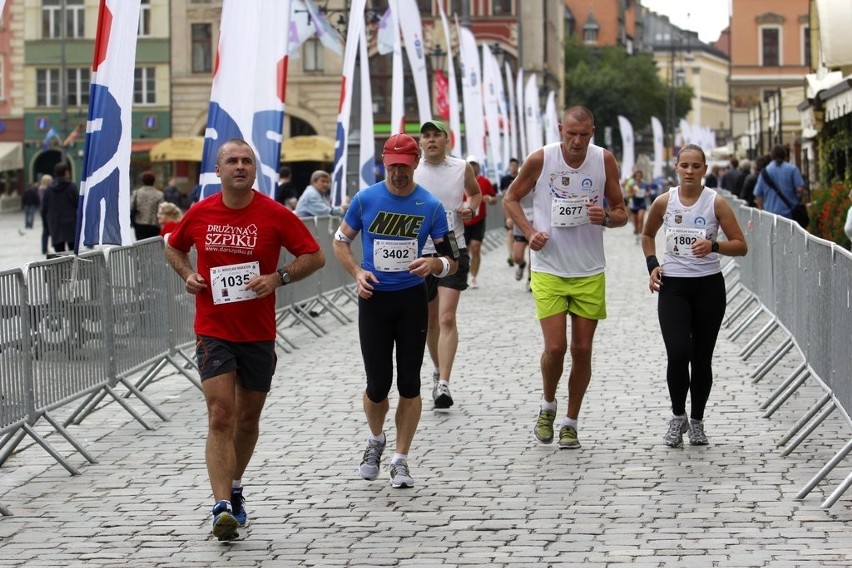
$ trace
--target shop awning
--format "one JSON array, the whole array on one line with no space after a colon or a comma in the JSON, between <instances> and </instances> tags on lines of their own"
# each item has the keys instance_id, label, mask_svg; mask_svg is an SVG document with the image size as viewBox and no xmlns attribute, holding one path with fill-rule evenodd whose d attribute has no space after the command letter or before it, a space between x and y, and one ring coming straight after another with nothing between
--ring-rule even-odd
<instances>
[{"instance_id":1,"label":"shop awning","mask_svg":"<svg viewBox=\"0 0 852 568\"><path fill-rule=\"evenodd\" d=\"M155 145L150 151L150 158L152 162L188 161L201 162L204 143L204 138L200 136L195 137L176 137L165 139Z\"/></svg>"},{"instance_id":2,"label":"shop awning","mask_svg":"<svg viewBox=\"0 0 852 568\"><path fill-rule=\"evenodd\" d=\"M138 141L133 141L131 144L131 153L135 153L148 152L156 146L160 142L153 140L140 140Z\"/></svg>"},{"instance_id":3,"label":"shop awning","mask_svg":"<svg viewBox=\"0 0 852 568\"><path fill-rule=\"evenodd\" d=\"M283 140L281 150L281 158L282 162L298 162L303 161L322 162L333 163L336 140L322 136L310 135L308 136L297 136L288 138Z\"/></svg>"},{"instance_id":4,"label":"shop awning","mask_svg":"<svg viewBox=\"0 0 852 568\"><path fill-rule=\"evenodd\" d=\"M18 170L23 168L23 144L20 142L0 142L0 171Z\"/></svg>"},{"instance_id":5,"label":"shop awning","mask_svg":"<svg viewBox=\"0 0 852 568\"><path fill-rule=\"evenodd\" d=\"M819 21L821 52L826 67L831 68L841 67L852 64L852 36L849 32L852 27L852 10L850 10L849 0L816 0L816 4Z\"/></svg>"}]
</instances>

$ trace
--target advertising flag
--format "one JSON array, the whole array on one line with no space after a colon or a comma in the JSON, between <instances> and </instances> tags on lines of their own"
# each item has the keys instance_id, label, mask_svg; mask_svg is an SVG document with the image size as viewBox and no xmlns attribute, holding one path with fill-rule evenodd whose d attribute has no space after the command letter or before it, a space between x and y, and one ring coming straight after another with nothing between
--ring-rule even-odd
<instances>
[{"instance_id":1,"label":"advertising flag","mask_svg":"<svg viewBox=\"0 0 852 568\"><path fill-rule=\"evenodd\" d=\"M509 137L510 141L509 150L510 157L518 159L524 157L519 155L518 126L516 108L515 90L513 76L511 67L508 62L504 62L504 68L506 89L508 94L508 100L507 100L510 130Z\"/></svg>"},{"instance_id":2,"label":"advertising flag","mask_svg":"<svg viewBox=\"0 0 852 568\"><path fill-rule=\"evenodd\" d=\"M545 106L545 143L548 144L560 141L560 136L558 128L559 121L556 108L555 98L556 94L555 91L551 90L548 95Z\"/></svg>"},{"instance_id":3,"label":"advertising flag","mask_svg":"<svg viewBox=\"0 0 852 568\"><path fill-rule=\"evenodd\" d=\"M130 161L132 134L131 111L133 99L136 46L141 0L100 0L98 22L94 49L82 176L77 216L75 252L79 252L80 246L91 247L104 244L122 245L133 243L133 237L130 225Z\"/></svg>"},{"instance_id":4,"label":"advertising flag","mask_svg":"<svg viewBox=\"0 0 852 568\"><path fill-rule=\"evenodd\" d=\"M634 136L632 124L625 116L618 115L619 128L621 133L623 152L621 166L621 181L623 182L632 175L635 163L634 144Z\"/></svg>"},{"instance_id":5,"label":"advertising flag","mask_svg":"<svg viewBox=\"0 0 852 568\"><path fill-rule=\"evenodd\" d=\"M443 1L438 3L444 37L446 43L445 50L447 57L447 65L449 92L448 97L450 138L449 142L450 154L455 157L461 157L461 125L457 83L455 73L455 66L449 24L443 6Z\"/></svg>"},{"instance_id":6,"label":"advertising flag","mask_svg":"<svg viewBox=\"0 0 852 568\"><path fill-rule=\"evenodd\" d=\"M662 124L658 118L654 116L651 117L651 122L653 137L654 156L652 170L652 177L655 179L663 175L663 163L664 159L663 152L663 141L664 141Z\"/></svg>"},{"instance_id":7,"label":"advertising flag","mask_svg":"<svg viewBox=\"0 0 852 568\"><path fill-rule=\"evenodd\" d=\"M360 47L360 37L364 32L364 19L366 0L352 0L349 13L349 23L344 54L341 86L336 133L336 141L332 177L332 204L338 206L343 203L347 194L347 156L352 100L352 95L356 60Z\"/></svg>"},{"instance_id":8,"label":"advertising flag","mask_svg":"<svg viewBox=\"0 0 852 568\"><path fill-rule=\"evenodd\" d=\"M534 72L527 80L526 88L524 96L525 114L525 122L527 146L530 152L544 145L543 144L543 134L537 80L536 74Z\"/></svg>"},{"instance_id":9,"label":"advertising flag","mask_svg":"<svg viewBox=\"0 0 852 568\"><path fill-rule=\"evenodd\" d=\"M245 140L253 148L258 160L255 188L272 197L277 184L284 111L287 65L288 36L280 31L289 28L290 0L257 0L253 2L225 0L222 7L220 35L210 99L201 166L200 182L202 198L218 193L222 187L215 171L217 151L227 141L234 138Z\"/></svg>"},{"instance_id":10,"label":"advertising flag","mask_svg":"<svg viewBox=\"0 0 852 568\"><path fill-rule=\"evenodd\" d=\"M435 106L441 119L447 120L450 116L449 99L448 89L449 91L449 84L447 79L442 70L439 69L434 72L436 99Z\"/></svg>"},{"instance_id":11,"label":"advertising flag","mask_svg":"<svg viewBox=\"0 0 852 568\"><path fill-rule=\"evenodd\" d=\"M481 160L486 156L485 145L485 132L481 77L481 69L478 51L474 36L470 30L460 26L456 22L459 41L462 76L462 93L466 133L466 149L465 154L477 156Z\"/></svg>"},{"instance_id":12,"label":"advertising flag","mask_svg":"<svg viewBox=\"0 0 852 568\"><path fill-rule=\"evenodd\" d=\"M397 10L399 27L402 31L402 36L414 84L418 107L420 124L432 119L431 104L425 57L425 47L423 41L422 25L419 6L416 0L397 0Z\"/></svg>"},{"instance_id":13,"label":"advertising flag","mask_svg":"<svg viewBox=\"0 0 852 568\"><path fill-rule=\"evenodd\" d=\"M339 55L343 55L343 46L339 34L329 23L325 17L319 10L313 0L304 0L307 9L310 15L312 25L316 30L316 34L321 43L326 47Z\"/></svg>"},{"instance_id":14,"label":"advertising flag","mask_svg":"<svg viewBox=\"0 0 852 568\"><path fill-rule=\"evenodd\" d=\"M361 32L359 44L360 81L360 99L361 103L360 114L360 129L361 137L359 153L360 175L359 190L372 185L376 182L375 169L375 150L374 127L368 51L366 34Z\"/></svg>"}]
</instances>

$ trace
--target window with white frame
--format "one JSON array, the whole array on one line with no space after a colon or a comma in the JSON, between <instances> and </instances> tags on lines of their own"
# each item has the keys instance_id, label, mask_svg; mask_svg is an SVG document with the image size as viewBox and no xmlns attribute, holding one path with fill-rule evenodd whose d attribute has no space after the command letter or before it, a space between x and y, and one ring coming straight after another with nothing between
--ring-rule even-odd
<instances>
[{"instance_id":1,"label":"window with white frame","mask_svg":"<svg viewBox=\"0 0 852 568\"><path fill-rule=\"evenodd\" d=\"M84 0L64 0L64 19L63 15L63 0L42 0L42 37L48 39L61 39L64 33L66 38L83 38L85 30L85 11Z\"/></svg>"},{"instance_id":2,"label":"window with white frame","mask_svg":"<svg viewBox=\"0 0 852 568\"><path fill-rule=\"evenodd\" d=\"M776 67L781 66L782 62L781 57L781 28L778 26L762 26L760 29L760 37L761 65L764 67Z\"/></svg>"},{"instance_id":3,"label":"window with white frame","mask_svg":"<svg viewBox=\"0 0 852 568\"><path fill-rule=\"evenodd\" d=\"M324 71L324 47L317 38L310 38L303 43L303 70L307 72L320 72Z\"/></svg>"},{"instance_id":4,"label":"window with white frame","mask_svg":"<svg viewBox=\"0 0 852 568\"><path fill-rule=\"evenodd\" d=\"M36 95L37 93L36 105L40 107L54 107L59 106L60 98L60 84L59 69L36 69Z\"/></svg>"},{"instance_id":5,"label":"window with white frame","mask_svg":"<svg viewBox=\"0 0 852 568\"><path fill-rule=\"evenodd\" d=\"M146 37L151 35L151 9L150 0L141 0L139 21L138 34L139 37Z\"/></svg>"},{"instance_id":6,"label":"window with white frame","mask_svg":"<svg viewBox=\"0 0 852 568\"><path fill-rule=\"evenodd\" d=\"M82 68L67 68L67 99L69 107L77 107L88 106L89 102L90 86L90 71L88 67Z\"/></svg>"},{"instance_id":7,"label":"window with white frame","mask_svg":"<svg viewBox=\"0 0 852 568\"><path fill-rule=\"evenodd\" d=\"M134 104L139 104L143 105L150 104L156 104L156 71L154 67L136 67L134 75Z\"/></svg>"}]
</instances>

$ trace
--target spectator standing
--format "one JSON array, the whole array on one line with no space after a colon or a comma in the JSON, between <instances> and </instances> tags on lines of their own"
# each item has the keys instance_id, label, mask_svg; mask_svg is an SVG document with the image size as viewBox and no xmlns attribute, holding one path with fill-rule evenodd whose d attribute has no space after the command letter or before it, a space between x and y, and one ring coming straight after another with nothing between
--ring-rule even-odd
<instances>
[{"instance_id":1,"label":"spectator standing","mask_svg":"<svg viewBox=\"0 0 852 568\"><path fill-rule=\"evenodd\" d=\"M727 190L737 197L741 196L743 182L746 175L748 175L740 168L739 161L735 158L730 159L730 168L725 172L720 181L719 187Z\"/></svg>"},{"instance_id":2,"label":"spectator standing","mask_svg":"<svg viewBox=\"0 0 852 568\"><path fill-rule=\"evenodd\" d=\"M773 147L771 153L771 161L758 176L754 192L756 207L786 218L792 218L793 207L799 203L799 199L804 189L804 181L798 167L786 161L788 154L786 147L779 144ZM770 177L771 183L765 179Z\"/></svg>"},{"instance_id":3,"label":"spectator standing","mask_svg":"<svg viewBox=\"0 0 852 568\"><path fill-rule=\"evenodd\" d=\"M54 166L54 179L45 192L42 202L42 209L46 222L53 249L57 253L73 249L75 243L79 192L77 185L68 178L68 165L63 161Z\"/></svg>"},{"instance_id":4,"label":"spectator standing","mask_svg":"<svg viewBox=\"0 0 852 568\"><path fill-rule=\"evenodd\" d=\"M346 211L349 205L343 204L340 206L332 206L330 202L331 178L329 173L323 170L317 170L312 175L310 179L310 184L299 198L294 212L300 217L309 217L333 215L336 216L342 216Z\"/></svg>"},{"instance_id":5,"label":"spectator standing","mask_svg":"<svg viewBox=\"0 0 852 568\"><path fill-rule=\"evenodd\" d=\"M163 201L174 204L182 210L187 209L186 198L177 185L177 180L173 177L169 178L167 186L163 189Z\"/></svg>"},{"instance_id":6,"label":"spectator standing","mask_svg":"<svg viewBox=\"0 0 852 568\"><path fill-rule=\"evenodd\" d=\"M704 181L704 185L707 187L715 188L719 186L721 175L722 168L717 165L713 165L710 172L706 174Z\"/></svg>"},{"instance_id":7,"label":"spectator standing","mask_svg":"<svg viewBox=\"0 0 852 568\"><path fill-rule=\"evenodd\" d=\"M154 185L156 178L154 172L146 171L141 174L141 180L143 185L133 191L130 198L131 215L135 233L136 241L160 235L160 227L157 219L158 207L164 200L164 195Z\"/></svg>"},{"instance_id":8,"label":"spectator standing","mask_svg":"<svg viewBox=\"0 0 852 568\"><path fill-rule=\"evenodd\" d=\"M160 226L160 235L165 236L174 231L181 220L183 216L181 209L173 203L169 202L162 202L158 208L157 219Z\"/></svg>"},{"instance_id":9,"label":"spectator standing","mask_svg":"<svg viewBox=\"0 0 852 568\"><path fill-rule=\"evenodd\" d=\"M770 155L763 155L757 157L754 162L754 168L744 179L742 191L740 197L751 207L755 207L754 190L756 186L757 179L761 172L771 160Z\"/></svg>"},{"instance_id":10,"label":"spectator standing","mask_svg":"<svg viewBox=\"0 0 852 568\"><path fill-rule=\"evenodd\" d=\"M42 223L41 246L42 254L47 255L48 253L49 235L49 230L46 216L44 210L44 203L46 191L53 181L53 177L48 174L43 174L38 183L38 195L40 203L39 213L41 218Z\"/></svg>"},{"instance_id":11,"label":"spectator standing","mask_svg":"<svg viewBox=\"0 0 852 568\"><path fill-rule=\"evenodd\" d=\"M293 210L295 210L298 200L300 196L296 185L292 180L292 169L288 166L282 166L279 171L279 181L275 195L275 200Z\"/></svg>"},{"instance_id":12,"label":"spectator standing","mask_svg":"<svg viewBox=\"0 0 852 568\"><path fill-rule=\"evenodd\" d=\"M25 229L33 229L35 217L40 208L41 201L39 194L39 184L34 183L26 188L21 196L21 200L24 211L25 223Z\"/></svg>"}]
</instances>

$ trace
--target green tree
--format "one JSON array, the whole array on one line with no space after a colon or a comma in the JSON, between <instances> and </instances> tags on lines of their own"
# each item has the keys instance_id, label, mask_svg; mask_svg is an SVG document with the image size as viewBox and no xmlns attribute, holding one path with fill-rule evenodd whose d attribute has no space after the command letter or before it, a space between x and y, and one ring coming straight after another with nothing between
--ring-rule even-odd
<instances>
[{"instance_id":1,"label":"green tree","mask_svg":"<svg viewBox=\"0 0 852 568\"><path fill-rule=\"evenodd\" d=\"M653 57L649 54L628 55L623 48L613 46L591 47L582 44L578 37L572 35L566 43L565 58L565 107L580 104L594 111L596 124L596 143L602 145L604 127L611 126L614 132L618 131L618 114L629 119L635 132L650 131L650 116L659 117L666 133L671 132L667 123L667 102L670 93L669 87L661 81ZM690 112L693 93L691 87L684 85L675 88L675 124ZM613 135L613 142L620 147L620 138Z\"/></svg>"}]
</instances>

